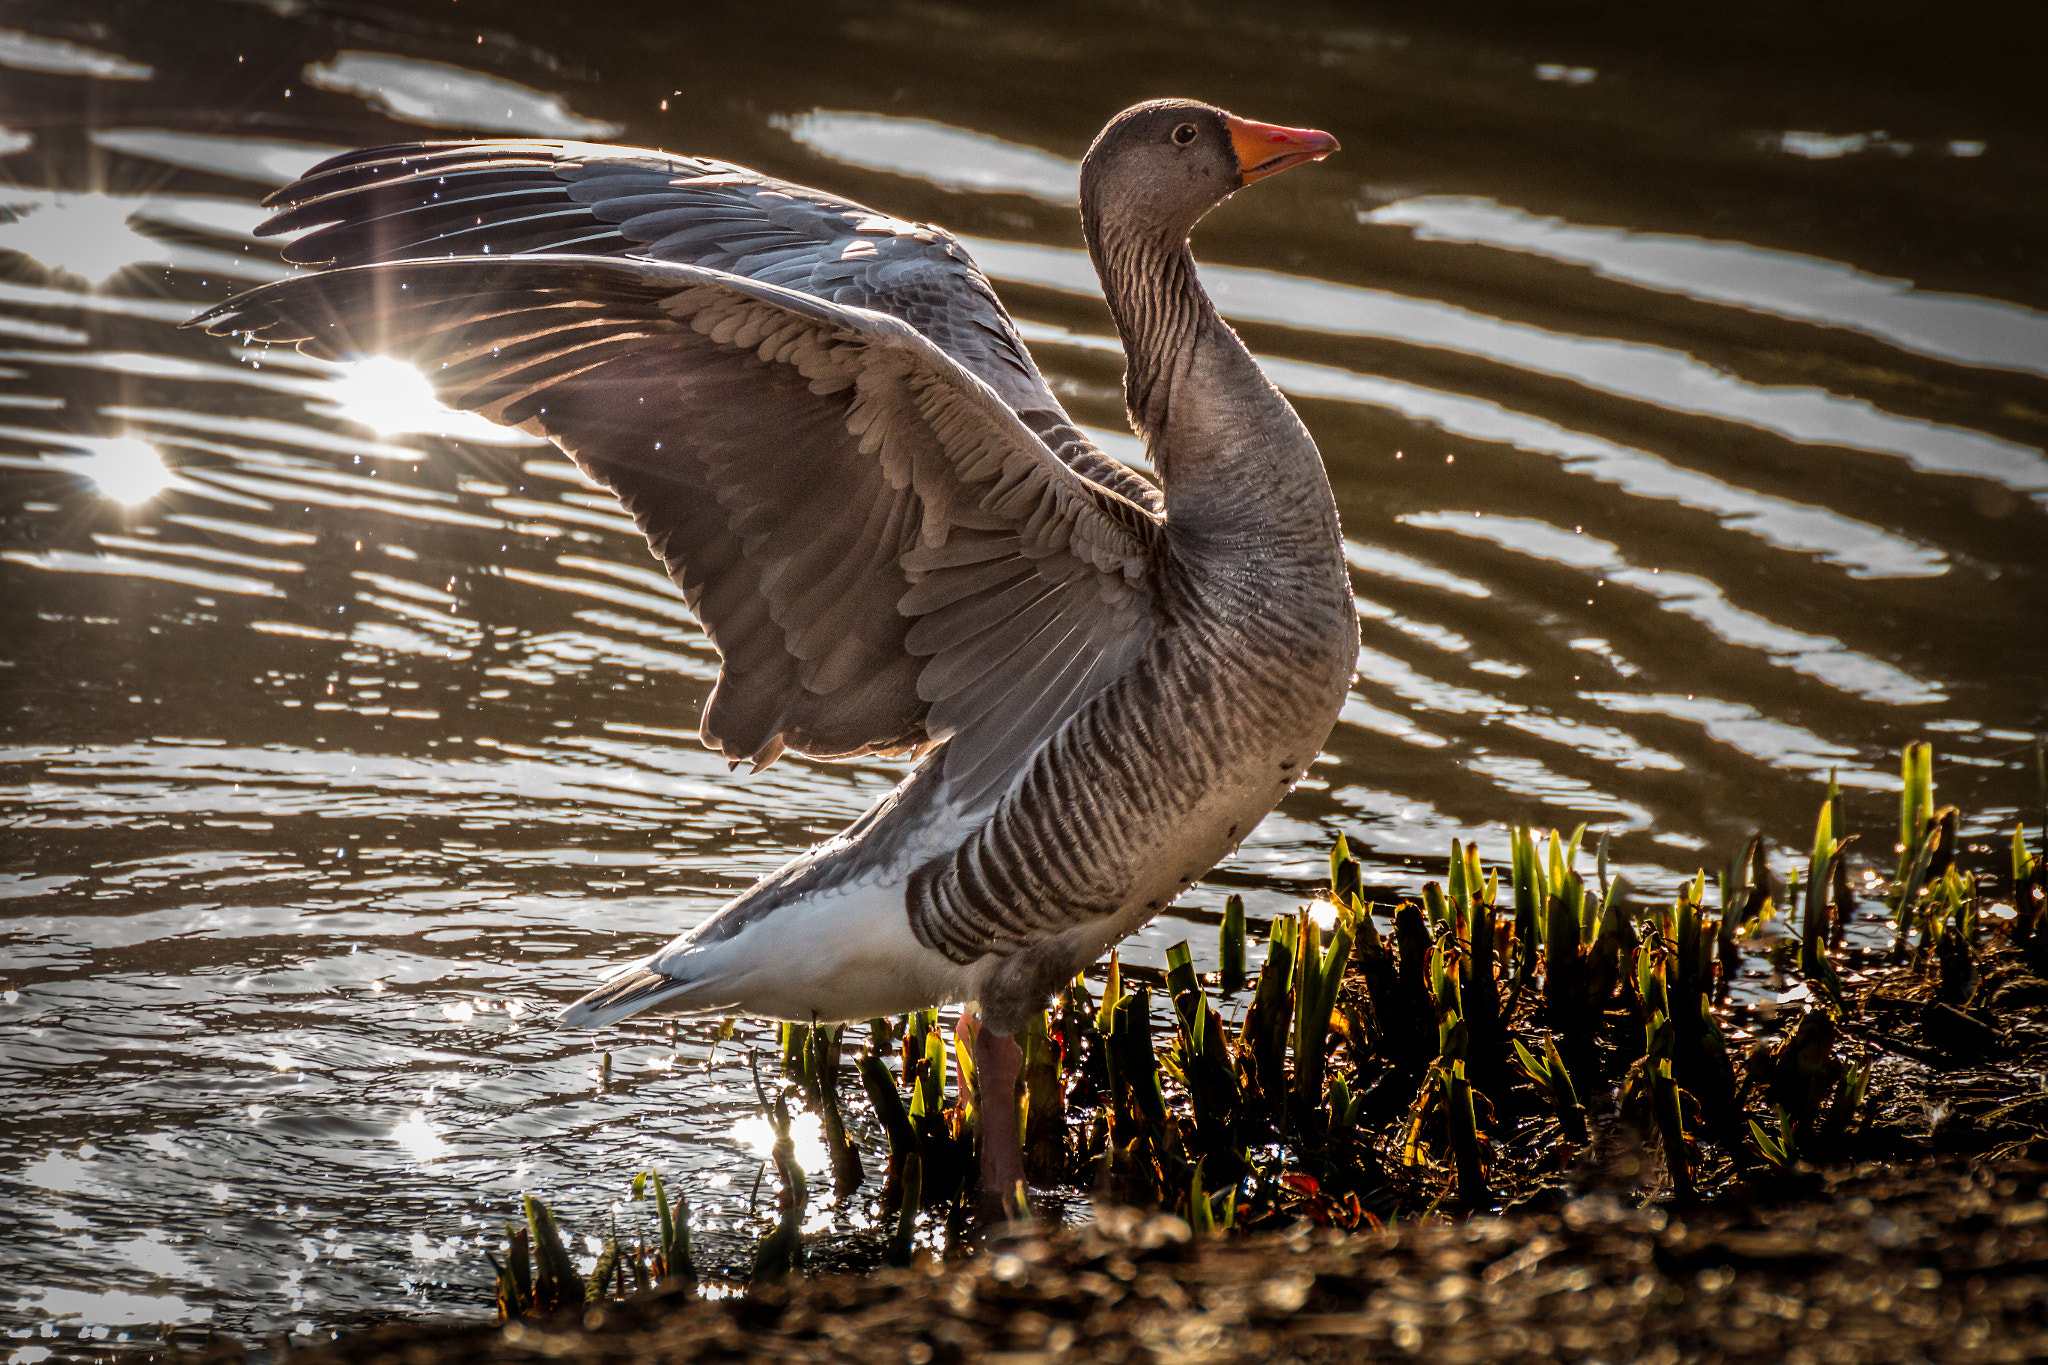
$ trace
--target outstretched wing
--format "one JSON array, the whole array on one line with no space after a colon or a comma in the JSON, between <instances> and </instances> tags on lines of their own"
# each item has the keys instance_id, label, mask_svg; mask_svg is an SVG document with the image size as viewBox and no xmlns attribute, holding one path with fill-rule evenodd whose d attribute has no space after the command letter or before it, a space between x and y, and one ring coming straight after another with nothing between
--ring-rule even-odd
<instances>
[{"instance_id":1,"label":"outstretched wing","mask_svg":"<svg viewBox=\"0 0 2048 1365\"><path fill-rule=\"evenodd\" d=\"M712 270L627 258L492 255L350 267L277 282L207 312L196 323L333 357L379 351L412 360L451 404L548 437L621 498L725 657L702 727L707 745L764 764L786 749L821 758L906 750L944 740L948 794L970 806L996 798L1061 723L1129 664L1153 633L1150 571L1161 542L1156 515L1065 465L991 390L900 319Z\"/></svg>"},{"instance_id":2,"label":"outstretched wing","mask_svg":"<svg viewBox=\"0 0 2048 1365\"><path fill-rule=\"evenodd\" d=\"M1010 319L964 247L940 227L909 223L847 200L717 161L646 150L567 142L517 139L399 145L351 152L322 163L265 202L282 210L258 231L273 234L312 229L284 248L285 259L299 264L346 265L455 255L553 253L632 256L703 266L901 319L994 390L1065 464L1154 512L1161 508L1156 488L1129 468L1106 456L1074 426L1036 368Z\"/></svg>"}]
</instances>

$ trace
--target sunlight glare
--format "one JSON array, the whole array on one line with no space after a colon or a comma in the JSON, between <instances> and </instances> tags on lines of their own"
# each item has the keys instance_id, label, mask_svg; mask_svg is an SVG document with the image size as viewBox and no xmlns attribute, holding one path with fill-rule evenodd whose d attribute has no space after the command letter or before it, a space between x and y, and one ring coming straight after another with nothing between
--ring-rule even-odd
<instances>
[{"instance_id":1,"label":"sunlight glare","mask_svg":"<svg viewBox=\"0 0 2048 1365\"><path fill-rule=\"evenodd\" d=\"M415 1109L408 1118L393 1127L391 1137L418 1161L426 1162L448 1155L452 1150L449 1144L439 1136L423 1110Z\"/></svg>"},{"instance_id":2,"label":"sunlight glare","mask_svg":"<svg viewBox=\"0 0 2048 1365\"><path fill-rule=\"evenodd\" d=\"M12 221L0 222L0 249L21 252L49 269L99 283L129 265L160 257L162 246L128 226L133 201L96 193L86 193L36 205L11 205Z\"/></svg>"},{"instance_id":3,"label":"sunlight glare","mask_svg":"<svg viewBox=\"0 0 2048 1365\"><path fill-rule=\"evenodd\" d=\"M815 1114L801 1113L792 1117L791 1132L797 1165L808 1174L816 1174L830 1169L830 1159L823 1137L821 1120ZM731 1139L764 1161L771 1160L775 1136L772 1124L765 1115L753 1114L737 1120L727 1134Z\"/></svg>"},{"instance_id":4,"label":"sunlight glare","mask_svg":"<svg viewBox=\"0 0 2048 1365\"><path fill-rule=\"evenodd\" d=\"M104 496L131 507L147 501L170 486L175 477L155 447L137 438L124 436L107 438L69 437L85 454L46 454L45 459L94 484Z\"/></svg>"},{"instance_id":5,"label":"sunlight glare","mask_svg":"<svg viewBox=\"0 0 2048 1365\"><path fill-rule=\"evenodd\" d=\"M506 431L477 414L458 411L439 401L425 376L407 362L386 355L341 364L329 387L327 407L334 416L369 428L384 436L415 433L502 442Z\"/></svg>"}]
</instances>

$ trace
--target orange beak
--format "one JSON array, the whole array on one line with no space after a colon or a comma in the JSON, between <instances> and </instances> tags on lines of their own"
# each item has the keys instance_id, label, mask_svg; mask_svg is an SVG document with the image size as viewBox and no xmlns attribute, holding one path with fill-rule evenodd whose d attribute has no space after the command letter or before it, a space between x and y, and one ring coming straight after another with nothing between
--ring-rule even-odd
<instances>
[{"instance_id":1,"label":"orange beak","mask_svg":"<svg viewBox=\"0 0 2048 1365\"><path fill-rule=\"evenodd\" d=\"M1339 149L1339 141L1326 132L1260 123L1231 116L1225 116L1233 147L1240 165L1242 182L1247 184L1302 163L1317 160Z\"/></svg>"}]
</instances>

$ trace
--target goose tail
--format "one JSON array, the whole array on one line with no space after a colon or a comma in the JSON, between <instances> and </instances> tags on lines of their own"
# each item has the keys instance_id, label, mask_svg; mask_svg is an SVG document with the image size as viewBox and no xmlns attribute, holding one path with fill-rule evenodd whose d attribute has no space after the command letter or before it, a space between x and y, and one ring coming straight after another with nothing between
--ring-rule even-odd
<instances>
[{"instance_id":1,"label":"goose tail","mask_svg":"<svg viewBox=\"0 0 2048 1365\"><path fill-rule=\"evenodd\" d=\"M563 1024L573 1027L601 1027L666 1004L663 1015L690 1015L718 1013L731 1003L702 999L707 982L669 975L651 967L651 959L629 966L569 1006L560 1017Z\"/></svg>"}]
</instances>

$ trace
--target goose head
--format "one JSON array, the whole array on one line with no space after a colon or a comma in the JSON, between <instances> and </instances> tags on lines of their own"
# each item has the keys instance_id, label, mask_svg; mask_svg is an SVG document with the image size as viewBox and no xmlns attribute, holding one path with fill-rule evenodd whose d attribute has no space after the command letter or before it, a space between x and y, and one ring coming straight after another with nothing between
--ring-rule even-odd
<instances>
[{"instance_id":1,"label":"goose head","mask_svg":"<svg viewBox=\"0 0 2048 1365\"><path fill-rule=\"evenodd\" d=\"M1105 231L1117 237L1133 232L1175 243L1184 240L1202 216L1242 186L1302 163L1317 160L1338 149L1338 141L1326 132L1254 122L1200 101L1167 98L1136 105L1115 116L1098 135L1081 163L1081 209L1091 242Z\"/></svg>"},{"instance_id":2,"label":"goose head","mask_svg":"<svg viewBox=\"0 0 2048 1365\"><path fill-rule=\"evenodd\" d=\"M1337 140L1325 132L1252 122L1196 100L1158 100L1128 108L1108 123L1083 159L1079 201L1087 246L1126 352L1126 407L1134 429L1146 439L1154 465L1171 484L1168 466L1179 457L1156 440L1171 407L1175 375L1194 352L1197 332L1216 320L1212 304L1200 285L1189 249L1189 233L1207 212L1244 185L1338 150Z\"/></svg>"}]
</instances>

